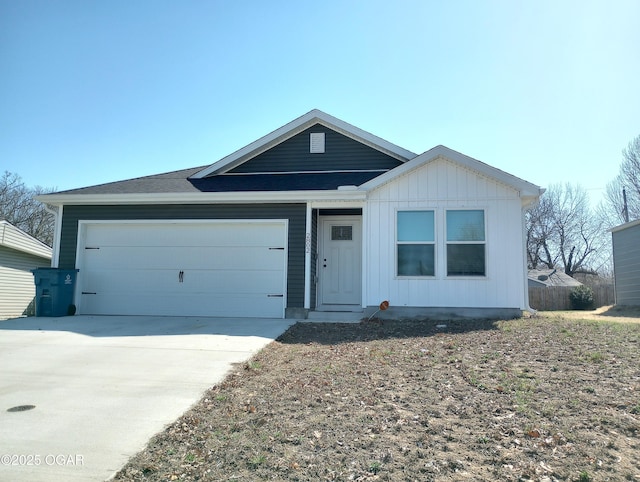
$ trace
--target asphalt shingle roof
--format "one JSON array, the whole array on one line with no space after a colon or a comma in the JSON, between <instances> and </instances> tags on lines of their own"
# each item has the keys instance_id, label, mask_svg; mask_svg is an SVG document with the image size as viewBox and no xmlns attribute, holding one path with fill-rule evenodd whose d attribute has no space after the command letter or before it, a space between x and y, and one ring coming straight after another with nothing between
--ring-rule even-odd
<instances>
[{"instance_id":1,"label":"asphalt shingle roof","mask_svg":"<svg viewBox=\"0 0 640 482\"><path fill-rule=\"evenodd\" d=\"M579 286L583 284L581 283L563 272L563 271L555 269L533 269L528 271L528 281L530 287L540 287L547 286L545 287L558 286Z\"/></svg>"},{"instance_id":2,"label":"asphalt shingle roof","mask_svg":"<svg viewBox=\"0 0 640 482\"><path fill-rule=\"evenodd\" d=\"M63 191L64 194L143 194L166 193L222 192L259 191L293 191L316 190L336 190L339 186L350 185L360 185L382 174L382 172L328 172L233 175L220 175L198 179L190 179L191 176L203 169L203 167L197 167L188 169L88 187Z\"/></svg>"}]
</instances>

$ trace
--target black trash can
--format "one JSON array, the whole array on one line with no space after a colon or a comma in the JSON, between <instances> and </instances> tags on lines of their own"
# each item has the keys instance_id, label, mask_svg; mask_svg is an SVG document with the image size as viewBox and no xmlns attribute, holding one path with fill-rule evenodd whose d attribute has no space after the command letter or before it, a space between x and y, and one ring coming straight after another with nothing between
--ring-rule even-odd
<instances>
[{"instance_id":1,"label":"black trash can","mask_svg":"<svg viewBox=\"0 0 640 482\"><path fill-rule=\"evenodd\" d=\"M35 315L38 317L57 317L74 315L76 310L74 302L77 269L39 268L32 271L34 278L36 288L35 307Z\"/></svg>"}]
</instances>

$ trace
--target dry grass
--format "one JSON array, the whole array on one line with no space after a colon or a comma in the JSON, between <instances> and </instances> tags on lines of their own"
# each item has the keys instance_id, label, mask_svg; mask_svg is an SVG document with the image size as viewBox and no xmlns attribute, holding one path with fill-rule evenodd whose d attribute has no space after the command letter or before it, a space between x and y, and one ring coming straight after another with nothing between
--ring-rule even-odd
<instances>
[{"instance_id":1,"label":"dry grass","mask_svg":"<svg viewBox=\"0 0 640 482\"><path fill-rule=\"evenodd\" d=\"M414 321L354 324L298 324L244 365L236 368L221 384L212 388L192 410L159 434L117 475L116 480L256 481L261 480L315 481L536 480L543 481L640 480L640 325L578 319L560 314L546 314L533 318L508 321L452 321L448 322Z\"/></svg>"},{"instance_id":2,"label":"dry grass","mask_svg":"<svg viewBox=\"0 0 640 482\"><path fill-rule=\"evenodd\" d=\"M640 323L640 307L630 307L604 306L597 309L588 311L564 311L538 312L538 316L551 319L575 319L590 320L608 322L631 323Z\"/></svg>"}]
</instances>

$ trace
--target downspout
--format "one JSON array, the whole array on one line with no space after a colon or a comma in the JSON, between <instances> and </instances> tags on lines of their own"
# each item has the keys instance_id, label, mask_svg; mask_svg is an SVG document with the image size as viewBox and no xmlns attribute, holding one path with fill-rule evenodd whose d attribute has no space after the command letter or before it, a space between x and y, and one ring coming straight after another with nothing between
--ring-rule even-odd
<instances>
[{"instance_id":1,"label":"downspout","mask_svg":"<svg viewBox=\"0 0 640 482\"><path fill-rule=\"evenodd\" d=\"M57 268L59 264L59 251L61 235L62 219L63 209L63 205L51 205L43 202L44 209L50 213L54 216L54 233L52 251L51 267Z\"/></svg>"},{"instance_id":2,"label":"downspout","mask_svg":"<svg viewBox=\"0 0 640 482\"><path fill-rule=\"evenodd\" d=\"M525 280L524 287L524 311L527 311L532 316L536 316L538 312L530 306L529 301L528 278L527 253L527 243L526 220L526 214L527 210L536 205L539 201L539 196L544 193L544 189L540 189L540 195L533 201L523 204L522 209L522 219L521 223L522 227L523 262L524 266L524 276Z\"/></svg>"}]
</instances>

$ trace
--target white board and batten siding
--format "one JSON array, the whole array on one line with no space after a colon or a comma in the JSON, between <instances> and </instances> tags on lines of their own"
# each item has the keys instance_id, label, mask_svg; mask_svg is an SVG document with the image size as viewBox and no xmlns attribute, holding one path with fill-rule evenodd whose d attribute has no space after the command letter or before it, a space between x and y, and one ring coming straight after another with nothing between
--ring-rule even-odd
<instances>
[{"instance_id":1,"label":"white board and batten siding","mask_svg":"<svg viewBox=\"0 0 640 482\"><path fill-rule=\"evenodd\" d=\"M32 270L42 267L50 267L51 261L51 248L38 241L14 226L5 221L0 221L0 319L4 319L22 316L35 296L35 285Z\"/></svg>"},{"instance_id":2,"label":"white board and batten siding","mask_svg":"<svg viewBox=\"0 0 640 482\"><path fill-rule=\"evenodd\" d=\"M521 201L516 189L444 159L437 159L383 185L370 193L364 230L367 256L372 262L368 264L365 278L366 305L375 306L388 299L393 306L420 307L525 308L525 297L523 287L525 276ZM448 277L446 271L446 249L445 218L447 209L475 209L484 211L486 236L486 277ZM400 210L423 210L435 210L435 276L426 278L410 277L398 277L396 273L396 213Z\"/></svg>"},{"instance_id":3,"label":"white board and batten siding","mask_svg":"<svg viewBox=\"0 0 640 482\"><path fill-rule=\"evenodd\" d=\"M286 297L287 221L163 221L101 222L83 221L79 232L78 255L79 278L77 295L79 312L83 314L118 315L269 317L284 318Z\"/></svg>"}]
</instances>

